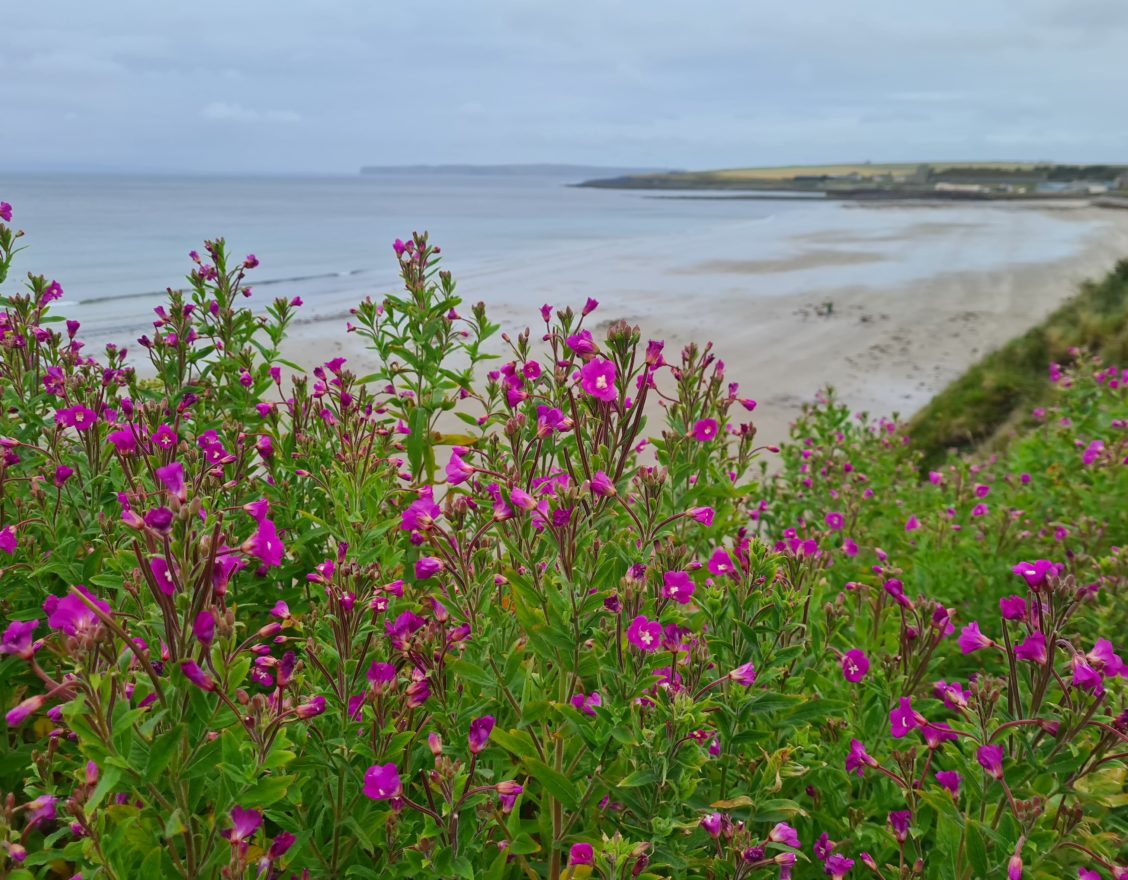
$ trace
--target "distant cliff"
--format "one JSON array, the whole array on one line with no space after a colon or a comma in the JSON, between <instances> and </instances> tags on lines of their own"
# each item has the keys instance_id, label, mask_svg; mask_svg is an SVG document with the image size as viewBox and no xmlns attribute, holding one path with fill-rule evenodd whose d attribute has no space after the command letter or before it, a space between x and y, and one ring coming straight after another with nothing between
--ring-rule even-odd
<instances>
[{"instance_id":1,"label":"distant cliff","mask_svg":"<svg viewBox=\"0 0 1128 880\"><path fill-rule=\"evenodd\" d=\"M572 178L579 180L596 176L616 177L625 175L655 173L665 173L668 169L594 166L567 164L502 164L488 165L460 164L365 166L360 169L362 175L382 175L421 174L463 176L495 176L528 177L544 176Z\"/></svg>"}]
</instances>

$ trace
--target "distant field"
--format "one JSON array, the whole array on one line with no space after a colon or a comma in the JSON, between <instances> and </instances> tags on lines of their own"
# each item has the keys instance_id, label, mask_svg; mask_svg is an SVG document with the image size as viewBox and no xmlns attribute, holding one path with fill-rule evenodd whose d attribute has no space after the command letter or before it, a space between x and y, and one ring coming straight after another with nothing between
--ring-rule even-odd
<instances>
[{"instance_id":1,"label":"distant field","mask_svg":"<svg viewBox=\"0 0 1128 880\"><path fill-rule=\"evenodd\" d=\"M911 174L922 164L927 164L936 174L950 169L972 168L1005 171L1021 171L1032 170L1039 166L1035 163L995 162L957 162L931 163L869 163L822 165L725 169L690 173L734 180L782 180L802 176L845 176L855 174L866 176L893 174Z\"/></svg>"}]
</instances>

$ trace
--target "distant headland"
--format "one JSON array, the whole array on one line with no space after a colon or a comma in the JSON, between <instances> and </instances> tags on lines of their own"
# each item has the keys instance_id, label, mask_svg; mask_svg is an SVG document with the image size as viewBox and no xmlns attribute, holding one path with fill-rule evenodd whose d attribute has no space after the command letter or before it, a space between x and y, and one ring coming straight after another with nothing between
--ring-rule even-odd
<instances>
[{"instance_id":1,"label":"distant headland","mask_svg":"<svg viewBox=\"0 0 1128 880\"><path fill-rule=\"evenodd\" d=\"M362 175L386 175L417 174L473 176L545 176L570 177L578 181L598 175L603 177L622 178L665 173L670 169L652 167L624 166L599 166L574 164L533 163L515 164L431 164L364 166L359 170Z\"/></svg>"},{"instance_id":2,"label":"distant headland","mask_svg":"<svg viewBox=\"0 0 1128 880\"><path fill-rule=\"evenodd\" d=\"M986 162L867 163L727 169L706 171L675 171L620 175L585 180L582 187L668 191L717 191L754 193L763 195L803 193L841 199L872 200L930 199L980 201L1086 198L1107 206L1128 207L1128 165L1076 165L1048 163Z\"/></svg>"}]
</instances>

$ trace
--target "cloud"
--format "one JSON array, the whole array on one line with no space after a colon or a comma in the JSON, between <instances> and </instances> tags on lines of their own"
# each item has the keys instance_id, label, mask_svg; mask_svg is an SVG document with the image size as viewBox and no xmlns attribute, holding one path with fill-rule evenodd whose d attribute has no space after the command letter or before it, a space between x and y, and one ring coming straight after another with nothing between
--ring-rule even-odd
<instances>
[{"instance_id":1,"label":"cloud","mask_svg":"<svg viewBox=\"0 0 1128 880\"><path fill-rule=\"evenodd\" d=\"M271 110L261 111L244 107L242 104L217 101L208 104L201 109L200 116L205 119L216 121L230 121L242 123L268 123L291 124L301 122L301 115L291 110Z\"/></svg>"}]
</instances>

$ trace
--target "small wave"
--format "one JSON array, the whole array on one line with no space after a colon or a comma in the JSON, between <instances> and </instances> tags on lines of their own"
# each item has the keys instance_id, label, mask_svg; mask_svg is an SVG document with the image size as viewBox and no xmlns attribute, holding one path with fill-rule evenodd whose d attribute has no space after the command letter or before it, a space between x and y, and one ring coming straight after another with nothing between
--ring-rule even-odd
<instances>
[{"instance_id":1,"label":"small wave","mask_svg":"<svg viewBox=\"0 0 1128 880\"><path fill-rule=\"evenodd\" d=\"M313 274L289 276L259 280L253 280L249 286L253 288L264 287L281 284L289 284L328 279L354 277L374 270L367 268L353 269ZM91 297L76 301L77 305L90 305L159 297L164 297L168 289L135 293L110 295L97 297Z\"/></svg>"}]
</instances>

